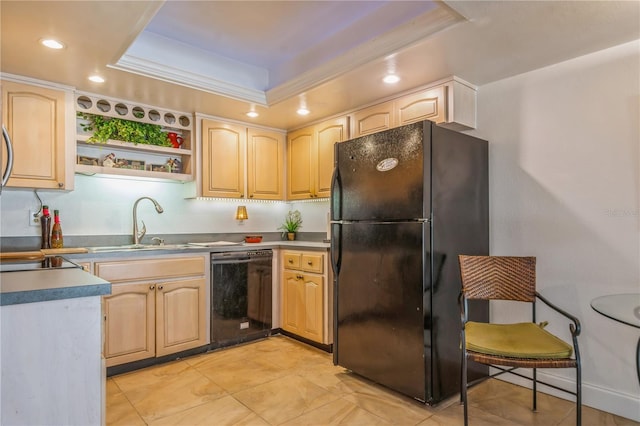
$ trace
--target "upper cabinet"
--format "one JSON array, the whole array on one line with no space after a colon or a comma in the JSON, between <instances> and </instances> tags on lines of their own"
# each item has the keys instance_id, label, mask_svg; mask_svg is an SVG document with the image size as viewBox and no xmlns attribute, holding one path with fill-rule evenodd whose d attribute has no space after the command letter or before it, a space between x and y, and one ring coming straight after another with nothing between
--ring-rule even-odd
<instances>
[{"instance_id":1,"label":"upper cabinet","mask_svg":"<svg viewBox=\"0 0 640 426\"><path fill-rule=\"evenodd\" d=\"M42 189L60 189L69 190L73 189L73 167L69 159L73 157L73 147L67 122L67 117L72 114L72 95L70 91L54 88L49 88L2 79L2 123L6 128L13 145L14 157L13 170L6 186L10 187ZM2 144L2 158L7 159L6 146Z\"/></svg>"},{"instance_id":2,"label":"upper cabinet","mask_svg":"<svg viewBox=\"0 0 640 426\"><path fill-rule=\"evenodd\" d=\"M289 133L287 140L287 200L293 200L310 199L330 196L331 181L333 170L333 152L335 143L348 139L348 117L340 117Z\"/></svg>"},{"instance_id":3,"label":"upper cabinet","mask_svg":"<svg viewBox=\"0 0 640 426\"><path fill-rule=\"evenodd\" d=\"M268 130L246 127L241 125L206 119L202 119L202 182L201 195L207 197L240 198L271 200L283 200L283 182L284 134Z\"/></svg>"},{"instance_id":4,"label":"upper cabinet","mask_svg":"<svg viewBox=\"0 0 640 426\"><path fill-rule=\"evenodd\" d=\"M394 102L389 101L359 110L351 114L351 137L357 137L382 131L397 126L395 115Z\"/></svg>"},{"instance_id":5,"label":"upper cabinet","mask_svg":"<svg viewBox=\"0 0 640 426\"><path fill-rule=\"evenodd\" d=\"M202 120L202 196L209 197L243 198L245 193L245 181L244 176L246 137L246 128L238 125L208 120Z\"/></svg>"},{"instance_id":6,"label":"upper cabinet","mask_svg":"<svg viewBox=\"0 0 640 426\"><path fill-rule=\"evenodd\" d=\"M247 190L248 198L275 200L283 200L283 195L284 178L283 169L284 147L284 134L256 129L249 128L247 131Z\"/></svg>"},{"instance_id":7,"label":"upper cabinet","mask_svg":"<svg viewBox=\"0 0 640 426\"><path fill-rule=\"evenodd\" d=\"M137 177L167 179L181 181L191 181L194 177L194 166L192 132L192 114L166 110L159 108L112 99L96 95L77 93L75 107L77 112L76 125L77 156L75 169L77 173L115 175L123 175Z\"/></svg>"},{"instance_id":8,"label":"upper cabinet","mask_svg":"<svg viewBox=\"0 0 640 426\"><path fill-rule=\"evenodd\" d=\"M458 130L476 128L476 90L474 86L456 77L452 77L431 87L407 94L394 99L353 112L350 116L352 124L350 137L353 138L412 123L417 121L430 120L440 125Z\"/></svg>"}]
</instances>

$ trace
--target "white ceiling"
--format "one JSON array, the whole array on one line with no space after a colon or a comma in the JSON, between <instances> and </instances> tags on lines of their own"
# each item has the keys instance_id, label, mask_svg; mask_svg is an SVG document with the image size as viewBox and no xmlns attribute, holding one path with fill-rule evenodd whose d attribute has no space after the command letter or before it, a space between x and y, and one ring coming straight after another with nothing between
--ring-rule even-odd
<instances>
[{"instance_id":1,"label":"white ceiling","mask_svg":"<svg viewBox=\"0 0 640 426\"><path fill-rule=\"evenodd\" d=\"M0 5L1 23L1 71L71 85L83 91L189 112L196 112L286 129L349 110L454 74L477 86L640 38L640 1L446 1L225 1L0 1ZM56 37L68 45L63 51L48 51L37 43L41 37ZM382 85L380 79L392 65L402 80L393 87ZM108 81L101 86L87 80L88 74L102 73ZM303 119L294 112L303 100L312 113ZM261 116L249 120L244 114L253 106Z\"/></svg>"}]
</instances>

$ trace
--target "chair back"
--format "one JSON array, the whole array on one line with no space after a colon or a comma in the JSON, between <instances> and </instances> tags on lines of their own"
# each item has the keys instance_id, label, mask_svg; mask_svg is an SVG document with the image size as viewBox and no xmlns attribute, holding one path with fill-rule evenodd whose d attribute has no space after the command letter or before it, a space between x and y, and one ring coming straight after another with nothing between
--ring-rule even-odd
<instances>
[{"instance_id":1,"label":"chair back","mask_svg":"<svg viewBox=\"0 0 640 426\"><path fill-rule=\"evenodd\" d=\"M490 256L477 256L459 255L459 260L462 283L463 296L467 299L481 299L508 300L530 302L534 302L536 297L536 257Z\"/></svg>"}]
</instances>

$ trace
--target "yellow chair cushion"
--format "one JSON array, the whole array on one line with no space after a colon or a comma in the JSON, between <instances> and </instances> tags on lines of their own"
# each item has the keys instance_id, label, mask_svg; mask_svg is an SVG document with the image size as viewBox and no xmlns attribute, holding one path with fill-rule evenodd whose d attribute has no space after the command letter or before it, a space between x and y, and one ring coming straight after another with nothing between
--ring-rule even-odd
<instances>
[{"instance_id":1,"label":"yellow chair cushion","mask_svg":"<svg viewBox=\"0 0 640 426\"><path fill-rule=\"evenodd\" d=\"M465 329L467 350L486 354L519 358L569 358L572 353L572 347L568 344L534 323L498 324L471 322L466 323Z\"/></svg>"}]
</instances>

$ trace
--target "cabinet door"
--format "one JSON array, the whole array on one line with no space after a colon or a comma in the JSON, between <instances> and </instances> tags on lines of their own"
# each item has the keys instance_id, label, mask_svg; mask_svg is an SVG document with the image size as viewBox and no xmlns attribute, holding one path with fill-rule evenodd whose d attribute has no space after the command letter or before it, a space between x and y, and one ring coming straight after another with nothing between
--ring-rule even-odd
<instances>
[{"instance_id":1,"label":"cabinet door","mask_svg":"<svg viewBox=\"0 0 640 426\"><path fill-rule=\"evenodd\" d=\"M430 120L439 123L444 122L446 117L445 94L445 87L441 86L414 94L405 96L395 100L395 107L397 119L396 126L400 126L423 120Z\"/></svg>"},{"instance_id":2,"label":"cabinet door","mask_svg":"<svg viewBox=\"0 0 640 426\"><path fill-rule=\"evenodd\" d=\"M321 343L323 342L324 316L323 310L324 306L323 302L324 286L323 277L319 275L307 274L303 276L302 284L302 293L304 309L304 327L302 336L314 341Z\"/></svg>"},{"instance_id":3,"label":"cabinet door","mask_svg":"<svg viewBox=\"0 0 640 426\"><path fill-rule=\"evenodd\" d=\"M13 144L14 154L13 172L6 186L13 187L55 189L65 189L65 96L64 92L7 81L2 81L2 122L6 127ZM2 158L6 160L6 146L2 144Z\"/></svg>"},{"instance_id":4,"label":"cabinet door","mask_svg":"<svg viewBox=\"0 0 640 426\"><path fill-rule=\"evenodd\" d=\"M159 282L156 286L156 327L157 357L201 346L207 344L206 315L206 296L205 289L206 284L204 279L195 279L169 282Z\"/></svg>"},{"instance_id":5,"label":"cabinet door","mask_svg":"<svg viewBox=\"0 0 640 426\"><path fill-rule=\"evenodd\" d=\"M396 121L393 103L390 101L357 111L351 115L352 119L351 136L353 138L369 134L374 133L394 127Z\"/></svg>"},{"instance_id":6,"label":"cabinet door","mask_svg":"<svg viewBox=\"0 0 640 426\"><path fill-rule=\"evenodd\" d=\"M302 277L300 273L289 271L283 271L283 278L282 311L282 329L302 336L304 331L304 310L302 288Z\"/></svg>"},{"instance_id":7,"label":"cabinet door","mask_svg":"<svg viewBox=\"0 0 640 426\"><path fill-rule=\"evenodd\" d=\"M334 166L334 147L335 143L346 140L348 134L347 117L341 117L337 119L324 122L316 126L317 148L317 160L315 173L317 178L315 192L315 196L320 197L330 197L331 182Z\"/></svg>"},{"instance_id":8,"label":"cabinet door","mask_svg":"<svg viewBox=\"0 0 640 426\"><path fill-rule=\"evenodd\" d=\"M247 172L248 180L247 185L248 191L248 198L260 199L283 200L283 173L284 139L282 133L270 132L254 129L248 129L247 152L247 156L248 168Z\"/></svg>"},{"instance_id":9,"label":"cabinet door","mask_svg":"<svg viewBox=\"0 0 640 426\"><path fill-rule=\"evenodd\" d=\"M314 129L311 127L298 130L289 134L287 148L287 199L291 200L313 198L315 182L314 173L315 156L314 149L315 145L314 138Z\"/></svg>"},{"instance_id":10,"label":"cabinet door","mask_svg":"<svg viewBox=\"0 0 640 426\"><path fill-rule=\"evenodd\" d=\"M155 285L151 283L131 284L112 284L112 295L104 297L105 329L105 345L104 352L107 367L143 359L155 357Z\"/></svg>"},{"instance_id":11,"label":"cabinet door","mask_svg":"<svg viewBox=\"0 0 640 426\"><path fill-rule=\"evenodd\" d=\"M244 171L246 136L246 128L226 123L202 120L202 196L233 198L244 198Z\"/></svg>"}]
</instances>

